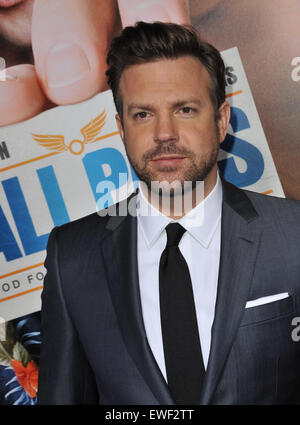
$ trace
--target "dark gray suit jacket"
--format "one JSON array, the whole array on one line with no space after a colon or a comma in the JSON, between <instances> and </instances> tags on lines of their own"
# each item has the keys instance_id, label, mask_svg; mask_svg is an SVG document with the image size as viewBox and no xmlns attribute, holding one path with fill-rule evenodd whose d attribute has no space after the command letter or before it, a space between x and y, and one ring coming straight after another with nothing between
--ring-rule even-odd
<instances>
[{"instance_id":1,"label":"dark gray suit jacket","mask_svg":"<svg viewBox=\"0 0 300 425\"><path fill-rule=\"evenodd\" d=\"M38 399L39 404L88 404L99 403L107 405L174 404L165 381L148 344L143 322L139 291L137 261L137 223L135 217L100 217L96 213L54 229L49 239L46 263L47 271L42 298L42 344L40 364ZM272 197L241 190L223 181L223 203L221 233L221 252L217 299L209 360L202 392L199 396L199 404L279 404L300 403L300 343L292 340L292 318L300 316L300 202ZM246 301L285 292L289 294L287 298L262 305L245 309Z\"/></svg>"}]
</instances>

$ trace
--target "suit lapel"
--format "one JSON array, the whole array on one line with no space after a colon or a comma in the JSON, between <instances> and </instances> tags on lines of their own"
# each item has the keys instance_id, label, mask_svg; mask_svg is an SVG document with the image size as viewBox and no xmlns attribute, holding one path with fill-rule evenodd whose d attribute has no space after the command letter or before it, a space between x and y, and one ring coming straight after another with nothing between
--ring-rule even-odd
<instances>
[{"instance_id":1,"label":"suit lapel","mask_svg":"<svg viewBox=\"0 0 300 425\"><path fill-rule=\"evenodd\" d=\"M229 354L242 317L250 288L260 239L260 231L256 223L258 215L247 195L223 180L223 203L221 233L221 253L219 270L218 289L213 327L210 354L201 396L200 404L209 404L217 385ZM155 397L160 404L174 404L166 383L155 360L147 341L143 320L139 290L137 256L137 219L130 215L123 217L117 215L109 219L106 227L107 233L101 243L102 253L105 261L109 287L123 337L128 351Z\"/></svg>"},{"instance_id":2,"label":"suit lapel","mask_svg":"<svg viewBox=\"0 0 300 425\"><path fill-rule=\"evenodd\" d=\"M219 271L218 288L214 321L212 329L212 336L210 354L200 402L202 404L209 404L217 385L234 341L244 310L251 284L258 248L260 234L256 220L258 215L246 194L228 183L223 181L223 204L221 230L221 251Z\"/></svg>"},{"instance_id":3,"label":"suit lapel","mask_svg":"<svg viewBox=\"0 0 300 425\"><path fill-rule=\"evenodd\" d=\"M152 391L159 404L174 404L165 381L150 349L147 339L143 320L139 289L137 258L137 218L130 215L124 217L117 216L109 218L107 226L107 234L102 243L102 253L105 261L110 293L121 330L127 348L139 371ZM127 200L129 202L131 198Z\"/></svg>"}]
</instances>

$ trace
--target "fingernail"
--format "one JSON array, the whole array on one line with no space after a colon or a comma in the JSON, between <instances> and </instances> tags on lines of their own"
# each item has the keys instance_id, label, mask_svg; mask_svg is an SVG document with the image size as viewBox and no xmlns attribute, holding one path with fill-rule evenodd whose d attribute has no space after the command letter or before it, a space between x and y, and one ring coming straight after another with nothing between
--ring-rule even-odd
<instances>
[{"instance_id":1,"label":"fingernail","mask_svg":"<svg viewBox=\"0 0 300 425\"><path fill-rule=\"evenodd\" d=\"M63 43L52 48L48 54L46 62L46 74L48 87L53 88L60 88L69 86L78 81L84 78L89 74L90 70L89 62L83 50L75 44L71 43Z\"/></svg>"}]
</instances>

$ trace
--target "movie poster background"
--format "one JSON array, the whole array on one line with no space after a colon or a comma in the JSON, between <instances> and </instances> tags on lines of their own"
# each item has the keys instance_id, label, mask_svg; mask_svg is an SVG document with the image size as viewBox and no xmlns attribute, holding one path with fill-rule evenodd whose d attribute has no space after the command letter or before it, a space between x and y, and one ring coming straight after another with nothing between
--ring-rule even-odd
<instances>
[{"instance_id":1,"label":"movie poster background","mask_svg":"<svg viewBox=\"0 0 300 425\"><path fill-rule=\"evenodd\" d=\"M251 92L248 98L250 102L254 101L254 121L250 120L251 128L237 136L255 144L253 130L256 129L256 138L264 141L264 134L268 147L262 154L267 165L272 172L268 177L274 186L275 194L300 200L300 146L299 142L300 126L300 52L299 48L300 30L299 22L300 5L298 0L250 0L189 0L189 10L191 22L200 32L203 38L223 51L236 47L243 69ZM34 313L23 316L15 314L14 318L0 328L0 404L35 404L37 383L40 340L40 313L33 306ZM18 16L18 4L15 8L17 26L11 27L5 17L7 12L0 8L0 56L4 58L7 67L25 63L34 64L31 45L30 30L30 20L31 10L34 0L24 0L24 7ZM166 1L140 1L149 6L144 20L170 20L172 6L176 8L177 0L167 1L168 13L162 13L161 7ZM22 125L14 124L9 127L0 128L0 142L9 134L17 134ZM0 113L5 103L5 90L0 85ZM262 192L265 187L264 181L262 186L245 187ZM120 9L126 7L126 0L119 2ZM247 108L240 99L238 107ZM115 27L116 34L120 29L120 21ZM0 168L4 167L5 157L0 162ZM45 119L45 132L50 131ZM241 159L233 155L236 164ZM6 274L7 270L1 270L0 275ZM54 106L50 101L46 108ZM6 202L0 199L0 205ZM274 184L279 176L278 184ZM6 237L0 233L0 238ZM40 255L45 256L45 250Z\"/></svg>"}]
</instances>

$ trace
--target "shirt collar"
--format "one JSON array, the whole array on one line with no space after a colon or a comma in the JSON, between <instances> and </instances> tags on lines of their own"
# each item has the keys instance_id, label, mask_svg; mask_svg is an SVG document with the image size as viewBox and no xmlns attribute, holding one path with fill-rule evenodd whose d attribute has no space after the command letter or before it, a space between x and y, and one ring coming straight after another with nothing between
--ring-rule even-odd
<instances>
[{"instance_id":1,"label":"shirt collar","mask_svg":"<svg viewBox=\"0 0 300 425\"><path fill-rule=\"evenodd\" d=\"M203 247L208 248L221 217L222 203L223 194L222 193L222 185L218 172L217 174L217 180L214 187L207 197L187 214L178 220L174 220L164 215L157 209L149 203L140 187L139 188L137 199L137 217L142 229L148 248L151 248L157 241L167 225L171 222L179 222Z\"/></svg>"}]
</instances>

